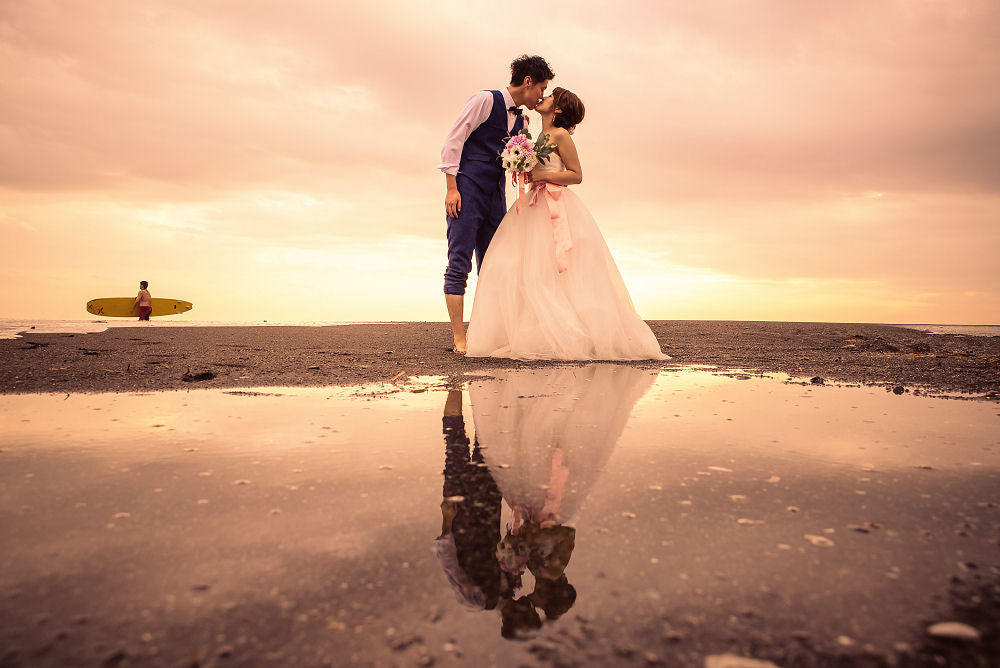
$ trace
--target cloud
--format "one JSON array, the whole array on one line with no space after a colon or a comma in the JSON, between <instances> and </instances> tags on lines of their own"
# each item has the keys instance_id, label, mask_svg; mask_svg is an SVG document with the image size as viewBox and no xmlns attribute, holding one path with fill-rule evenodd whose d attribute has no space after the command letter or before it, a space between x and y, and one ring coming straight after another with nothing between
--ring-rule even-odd
<instances>
[{"instance_id":1,"label":"cloud","mask_svg":"<svg viewBox=\"0 0 1000 668\"><path fill-rule=\"evenodd\" d=\"M991 259L1000 249L995 223L1000 211L1000 61L995 57L1000 7L986 0L943 2L635 2L628 11L598 2L553 2L545 10L560 20L511 31L512 15L487 2L379 2L347 4L305 0L274 3L242 0L55 3L28 0L0 5L0 201L0 226L23 246L4 251L0 259L14 263L24 256L58 274L49 246L125 248L120 236L138 228L155 242L165 267L175 268L192 243L234 250L229 275L258 270L256 248L287 248L286 263L328 249L422 239L424 253L441 245L443 180L435 168L443 137L468 94L506 83L510 58L524 52L546 55L560 84L582 95L588 115L575 136L586 176L578 190L605 231L613 249L656 248L665 268L636 273L675 285L678 270L765 286L814 279L851 299L872 283L908 292L987 293L981 304L995 303L1000 290ZM118 260L103 277L137 270L130 261ZM372 254L384 272L393 272L393 258Z\"/></svg>"}]
</instances>

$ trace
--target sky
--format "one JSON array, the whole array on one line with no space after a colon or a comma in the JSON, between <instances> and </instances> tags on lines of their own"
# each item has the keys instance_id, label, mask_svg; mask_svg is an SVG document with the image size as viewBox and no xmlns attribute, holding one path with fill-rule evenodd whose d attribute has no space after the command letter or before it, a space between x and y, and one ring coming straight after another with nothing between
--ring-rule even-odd
<instances>
[{"instance_id":1,"label":"sky","mask_svg":"<svg viewBox=\"0 0 1000 668\"><path fill-rule=\"evenodd\" d=\"M196 308L184 316L209 321L444 321L444 178L437 169L442 141L470 94L509 83L509 62L522 53L544 55L556 74L553 82L580 95L587 116L574 135L585 178L575 189L598 221L641 315L647 319L714 319L975 324L1000 324L1000 4L991 0L680 0L523 3L300 0L19 0L0 3L0 318L81 319L89 298L134 295L139 280L148 279L153 296L191 300Z\"/></svg>"}]
</instances>

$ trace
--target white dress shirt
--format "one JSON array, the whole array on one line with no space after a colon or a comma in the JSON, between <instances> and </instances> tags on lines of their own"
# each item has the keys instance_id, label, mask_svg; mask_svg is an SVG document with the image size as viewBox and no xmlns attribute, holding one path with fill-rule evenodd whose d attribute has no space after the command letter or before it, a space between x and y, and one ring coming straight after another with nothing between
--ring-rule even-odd
<instances>
[{"instance_id":1,"label":"white dress shirt","mask_svg":"<svg viewBox=\"0 0 1000 668\"><path fill-rule=\"evenodd\" d=\"M492 91L482 91L469 98L454 125L445 140L441 153L441 163L437 168L446 174L457 175L464 144L471 133L488 119L492 110L493 100ZM504 103L508 109L514 106L514 102L507 88L503 86L500 90L503 97ZM507 121L508 133L512 130L517 116L508 110L507 115Z\"/></svg>"}]
</instances>

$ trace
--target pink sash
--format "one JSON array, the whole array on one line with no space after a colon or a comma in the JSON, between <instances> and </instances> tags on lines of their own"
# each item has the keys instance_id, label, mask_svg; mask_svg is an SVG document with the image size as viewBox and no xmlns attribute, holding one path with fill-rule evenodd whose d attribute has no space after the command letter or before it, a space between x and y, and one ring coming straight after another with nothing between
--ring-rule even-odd
<instances>
[{"instance_id":1,"label":"pink sash","mask_svg":"<svg viewBox=\"0 0 1000 668\"><path fill-rule=\"evenodd\" d=\"M551 220L557 267L559 273L564 273L568 267L568 253L573 248L568 223L565 217L565 207L562 197L565 186L549 182L533 182L530 191L528 205L533 207L536 203L539 191L543 191L546 196Z\"/></svg>"}]
</instances>

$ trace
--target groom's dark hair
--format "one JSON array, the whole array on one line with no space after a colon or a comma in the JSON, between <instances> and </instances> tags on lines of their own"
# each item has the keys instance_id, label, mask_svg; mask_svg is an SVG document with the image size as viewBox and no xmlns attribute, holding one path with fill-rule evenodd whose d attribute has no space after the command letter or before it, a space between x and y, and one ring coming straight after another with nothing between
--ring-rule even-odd
<instances>
[{"instance_id":1,"label":"groom's dark hair","mask_svg":"<svg viewBox=\"0 0 1000 668\"><path fill-rule=\"evenodd\" d=\"M511 63L511 86L519 86L523 84L525 77L531 77L533 83L537 83L553 79L555 76L548 64L541 56L535 56L521 55Z\"/></svg>"}]
</instances>

